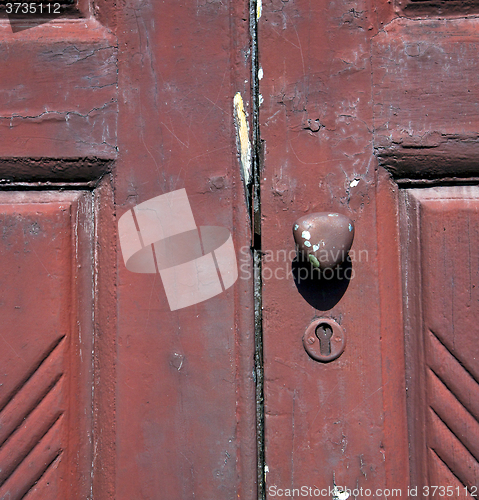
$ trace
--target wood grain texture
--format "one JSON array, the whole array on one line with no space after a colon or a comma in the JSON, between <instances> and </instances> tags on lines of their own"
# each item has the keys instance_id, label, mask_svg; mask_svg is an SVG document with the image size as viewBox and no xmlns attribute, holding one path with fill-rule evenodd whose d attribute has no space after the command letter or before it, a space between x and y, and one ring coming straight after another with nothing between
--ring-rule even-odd
<instances>
[{"instance_id":1,"label":"wood grain texture","mask_svg":"<svg viewBox=\"0 0 479 500\"><path fill-rule=\"evenodd\" d=\"M377 209L378 265L380 270L378 276L381 298L380 304L381 314L381 362L383 379L388 381L388 389L383 395L384 427L383 453L387 456L389 450L404 450L408 448L408 434L406 410L405 343L403 310L401 302L396 299L403 294L401 253L398 244L400 237L400 227L397 215L399 207L399 190L388 174L384 169L380 169L377 178ZM398 488L406 490L410 483L409 461L403 457L396 460L385 459L386 485L389 489Z\"/></svg>"},{"instance_id":2,"label":"wood grain texture","mask_svg":"<svg viewBox=\"0 0 479 500\"><path fill-rule=\"evenodd\" d=\"M436 453L432 449L428 449L428 460L431 485L434 481L434 485L439 485L441 482L446 485L453 488L453 493L452 497L456 499L471 498L461 481L456 477ZM440 500L441 496L440 491L436 491L436 494L431 495L431 500ZM443 494L441 498L445 498Z\"/></svg>"},{"instance_id":3,"label":"wood grain texture","mask_svg":"<svg viewBox=\"0 0 479 500\"><path fill-rule=\"evenodd\" d=\"M418 20L398 19L388 24L373 40L372 51L375 127L375 147L380 163L398 177L427 178L450 176L462 177L477 175L476 159L479 138L478 134L479 114L477 77L479 65L476 55L479 47L478 19L430 19Z\"/></svg>"},{"instance_id":4,"label":"wood grain texture","mask_svg":"<svg viewBox=\"0 0 479 500\"><path fill-rule=\"evenodd\" d=\"M92 18L86 19L62 19L12 34L8 23L0 25L0 44L2 55L0 62L2 77L0 84L0 98L2 102L0 117L0 139L2 143L2 156L9 157L116 157L117 91L117 50L115 38Z\"/></svg>"},{"instance_id":5,"label":"wood grain texture","mask_svg":"<svg viewBox=\"0 0 479 500\"><path fill-rule=\"evenodd\" d=\"M0 174L5 184L20 182L22 187L45 188L44 182L67 188L85 180L91 190L106 175L93 197L98 224L93 228L85 222L78 226L78 241L96 238L95 256L81 254L81 271L75 272L75 284L82 288L82 276L95 262L94 305L82 295L74 296L83 324L94 315L96 342L90 330L81 329L81 340L69 346L72 382L67 385L91 391L89 401L80 390L77 398L90 402L95 420L91 432L89 412L68 413L68 429L84 429L81 438L73 434L70 446L79 450L77 456L66 451L54 460L27 498L65 497L61 488L49 493L45 479L63 474L66 461L73 462L67 479L79 483L78 491L84 491L93 475L93 494L101 498L124 499L162 496L169 498L255 498L256 461L252 303L251 279L246 276L231 290L213 301L170 315L159 277L136 277L121 267L121 254L117 252L115 215L147 199L181 187L186 187L198 223L229 227L248 271L251 267L249 248L251 239L243 185L238 167L232 104L236 91L244 95L246 111L251 113L248 2L160 2L152 0L119 2L78 0L83 19L60 19L13 34L6 22L0 26L1 53ZM83 365L94 348L94 377ZM114 168L105 168L105 161L117 158Z\"/></svg>"},{"instance_id":6,"label":"wood grain texture","mask_svg":"<svg viewBox=\"0 0 479 500\"><path fill-rule=\"evenodd\" d=\"M124 266L121 254L117 254L118 279L117 379L116 408L117 450L116 500L139 498L189 499L194 498L251 499L256 497L256 468L253 307L249 221L237 155L232 99L238 91L243 96L247 113L251 113L248 2L243 0L179 2L133 1L120 4L112 18L108 15L116 10L111 6L103 11L107 23L116 23L119 49L119 109L118 140L120 152L115 165L115 200L118 217L140 202L185 187L197 225L223 226L230 229L242 272L234 287L210 300L174 312L170 311L160 276L130 273Z\"/></svg>"},{"instance_id":7,"label":"wood grain texture","mask_svg":"<svg viewBox=\"0 0 479 500\"><path fill-rule=\"evenodd\" d=\"M411 466L416 472L413 479L421 486L434 485L450 486L455 483L469 488L479 486L479 430L478 409L479 391L477 363L478 352L477 341L478 290L479 278L478 264L479 212L479 190L473 186L419 189L410 190L406 196L409 213L408 224L418 228L418 246L414 249L407 241L408 255L411 262L408 272L416 275L415 292L409 287L408 300L419 305L419 313L409 334L412 338L407 349L411 449L413 454ZM412 315L412 309L408 305L408 314Z\"/></svg>"},{"instance_id":8,"label":"wood grain texture","mask_svg":"<svg viewBox=\"0 0 479 500\"><path fill-rule=\"evenodd\" d=\"M1 374L0 399L0 498L20 499L37 491L43 491L44 497L72 499L86 495L90 488L91 447L88 437L91 420L91 347L91 313L85 318L82 308L90 309L92 284L90 240L85 238L85 229L89 234L91 211L85 195L77 194L6 192L0 194L0 221L2 236L0 254L3 263L0 273L0 315L1 321L0 340L3 345L0 355Z\"/></svg>"},{"instance_id":9,"label":"wood grain texture","mask_svg":"<svg viewBox=\"0 0 479 500\"><path fill-rule=\"evenodd\" d=\"M369 488L404 487L407 483L407 445L405 423L404 373L401 361L400 282L394 268L400 261L394 243L398 231L394 221L396 211L394 193L390 193L386 178L382 179L380 199L376 199L377 179L373 143L371 40L391 14L385 2L377 2L378 15L367 1L350 5L345 2L307 1L284 2L274 0L265 2L259 22L260 64L265 74L259 85L263 100L260 109L261 136L264 141L264 165L261 173L264 267L263 294L267 487L298 488L304 485L326 488L334 485ZM352 263L354 278L338 293L325 281L299 285L290 272L294 267L295 250L292 229L295 219L313 212L336 212L349 216L355 222L355 239L352 246L356 259ZM312 320L322 317L333 318L342 325L348 344L340 358L328 364L314 362L304 350L301 339ZM398 430L396 437L390 432L395 426Z\"/></svg>"}]
</instances>

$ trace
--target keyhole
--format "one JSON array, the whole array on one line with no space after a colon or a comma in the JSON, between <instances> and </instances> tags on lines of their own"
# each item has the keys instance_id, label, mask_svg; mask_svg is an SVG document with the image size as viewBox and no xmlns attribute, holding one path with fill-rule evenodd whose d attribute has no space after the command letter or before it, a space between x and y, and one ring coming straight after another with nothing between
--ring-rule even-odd
<instances>
[{"instance_id":1,"label":"keyhole","mask_svg":"<svg viewBox=\"0 0 479 500\"><path fill-rule=\"evenodd\" d=\"M321 323L316 327L315 333L320 343L320 352L322 356L327 356L331 354L331 338L333 334L333 330L332 330L331 326L325 323Z\"/></svg>"}]
</instances>

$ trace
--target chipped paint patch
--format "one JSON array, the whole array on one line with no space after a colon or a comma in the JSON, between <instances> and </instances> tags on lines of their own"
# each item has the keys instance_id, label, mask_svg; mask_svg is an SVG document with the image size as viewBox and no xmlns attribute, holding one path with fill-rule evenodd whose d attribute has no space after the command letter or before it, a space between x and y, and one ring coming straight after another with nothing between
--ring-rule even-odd
<instances>
[{"instance_id":1,"label":"chipped paint patch","mask_svg":"<svg viewBox=\"0 0 479 500\"><path fill-rule=\"evenodd\" d=\"M305 231L302 232L302 238L308 240L312 237L311 236L310 232L305 230Z\"/></svg>"},{"instance_id":2,"label":"chipped paint patch","mask_svg":"<svg viewBox=\"0 0 479 500\"><path fill-rule=\"evenodd\" d=\"M244 107L243 100L239 91L234 97L234 116L237 135L237 145L240 157L243 180L247 187L250 183L252 170L251 147L249 136L249 128Z\"/></svg>"},{"instance_id":3,"label":"chipped paint patch","mask_svg":"<svg viewBox=\"0 0 479 500\"><path fill-rule=\"evenodd\" d=\"M349 224L349 230L351 233L352 229L353 229L351 224Z\"/></svg>"},{"instance_id":4,"label":"chipped paint patch","mask_svg":"<svg viewBox=\"0 0 479 500\"><path fill-rule=\"evenodd\" d=\"M360 180L359 179L355 179L350 182L350 187L355 187L359 184Z\"/></svg>"},{"instance_id":5,"label":"chipped paint patch","mask_svg":"<svg viewBox=\"0 0 479 500\"><path fill-rule=\"evenodd\" d=\"M263 69L261 66L258 71L258 79L261 80L262 80L264 75Z\"/></svg>"},{"instance_id":6,"label":"chipped paint patch","mask_svg":"<svg viewBox=\"0 0 479 500\"><path fill-rule=\"evenodd\" d=\"M306 247L311 247L311 243L309 241L305 241L304 244Z\"/></svg>"},{"instance_id":7,"label":"chipped paint patch","mask_svg":"<svg viewBox=\"0 0 479 500\"><path fill-rule=\"evenodd\" d=\"M300 227L298 226L300 225L296 224L295 223L294 230L296 230Z\"/></svg>"},{"instance_id":8,"label":"chipped paint patch","mask_svg":"<svg viewBox=\"0 0 479 500\"><path fill-rule=\"evenodd\" d=\"M320 265L319 261L315 256L311 255L309 255L309 260L313 267L318 268L320 267Z\"/></svg>"},{"instance_id":9,"label":"chipped paint patch","mask_svg":"<svg viewBox=\"0 0 479 500\"><path fill-rule=\"evenodd\" d=\"M319 245L313 245L313 251L315 252L320 248Z\"/></svg>"},{"instance_id":10,"label":"chipped paint patch","mask_svg":"<svg viewBox=\"0 0 479 500\"><path fill-rule=\"evenodd\" d=\"M350 494L347 492L342 490L335 485L334 484L333 493L333 500L346 500L349 498Z\"/></svg>"},{"instance_id":11,"label":"chipped paint patch","mask_svg":"<svg viewBox=\"0 0 479 500\"><path fill-rule=\"evenodd\" d=\"M262 0L257 0L256 11L257 19L258 21L261 17L262 13Z\"/></svg>"}]
</instances>

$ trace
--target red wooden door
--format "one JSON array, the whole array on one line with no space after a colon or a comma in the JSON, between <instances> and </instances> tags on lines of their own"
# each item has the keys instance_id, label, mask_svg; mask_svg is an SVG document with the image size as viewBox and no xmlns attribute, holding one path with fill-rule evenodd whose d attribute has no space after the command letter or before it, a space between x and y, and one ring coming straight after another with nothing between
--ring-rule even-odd
<instances>
[{"instance_id":1,"label":"red wooden door","mask_svg":"<svg viewBox=\"0 0 479 500\"><path fill-rule=\"evenodd\" d=\"M264 162L261 178L263 277L263 315L265 398L265 490L268 497L330 494L334 484L348 489L350 498L416 496L426 498L461 497L478 492L478 428L477 315L475 292L478 271L476 251L476 188L460 186L477 183L478 75L477 5L463 2L320 2L264 1L258 23L261 107L259 113ZM280 280L280 269L290 266L280 251L293 249L292 226L297 218L312 212L339 212L355 221L355 238L351 252L351 278L310 280L297 274ZM341 325L347 341L344 353L331 363L316 362L304 351L301 339L307 327L317 318L333 319Z\"/></svg>"},{"instance_id":2,"label":"red wooden door","mask_svg":"<svg viewBox=\"0 0 479 500\"><path fill-rule=\"evenodd\" d=\"M5 15L0 24L0 118L1 224L2 230L0 400L0 498L55 498L59 499L252 498L256 495L256 456L253 301L251 278L238 279L234 260L251 267L249 224L239 164L233 115L234 95L243 95L245 103L236 110L245 137L249 101L249 27L247 2L112 2L59 2L61 15L49 19L30 12L19 18ZM149 217L144 202L171 193L187 193L182 204L190 209L189 229L196 231L199 251L205 254L182 282L174 277L165 287L170 261L178 263L194 245L188 238L172 252L154 260L163 274L135 273L126 268L118 220L134 221L130 242L144 241L158 230L137 234ZM197 278L195 286L208 288L208 299L169 303L176 286L190 287L189 278ZM170 213L180 226L188 213ZM180 236L186 229L169 228L164 234Z\"/></svg>"},{"instance_id":3,"label":"red wooden door","mask_svg":"<svg viewBox=\"0 0 479 500\"><path fill-rule=\"evenodd\" d=\"M477 181L478 75L476 4L457 2L398 2L216 1L183 2L81 0L59 3L61 16L40 19L36 13L0 21L0 124L1 222L0 489L0 498L222 499L290 496L338 498L369 497L415 496L427 498L463 497L478 484L476 285L477 277L477 192L471 185ZM349 275L319 281L301 277L291 230L296 218L312 212L337 212L349 216L356 225ZM339 323L347 340L344 354L327 364L316 361L307 355L301 339L307 327L318 317Z\"/></svg>"},{"instance_id":4,"label":"red wooden door","mask_svg":"<svg viewBox=\"0 0 479 500\"><path fill-rule=\"evenodd\" d=\"M446 495L452 491L457 498L465 498L466 487L475 495L479 476L478 459L477 362L477 329L475 325L478 312L476 303L477 269L477 186L463 185L404 190L402 203L407 216L402 231L407 253L404 264L412 273L406 284L409 296L417 298L406 306L406 364L410 405L409 420L411 444L411 480L426 491L431 484L446 487ZM442 491L431 491L431 498L439 498Z\"/></svg>"},{"instance_id":5,"label":"red wooden door","mask_svg":"<svg viewBox=\"0 0 479 500\"><path fill-rule=\"evenodd\" d=\"M76 191L66 193L1 192L0 205L3 238L2 242L1 303L3 349L1 356L2 377L1 422L1 498L68 498L71 489L86 498L91 488L90 479L85 473L91 466L91 413L84 410L92 406L90 355L93 341L91 323L92 300L91 289L92 248L90 244L91 218L91 200L87 194Z\"/></svg>"}]
</instances>

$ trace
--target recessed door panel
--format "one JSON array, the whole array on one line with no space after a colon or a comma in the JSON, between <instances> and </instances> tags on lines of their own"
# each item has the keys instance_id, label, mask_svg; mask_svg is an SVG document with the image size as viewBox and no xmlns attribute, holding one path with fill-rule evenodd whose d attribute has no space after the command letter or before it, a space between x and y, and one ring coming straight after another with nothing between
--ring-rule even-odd
<instances>
[{"instance_id":1,"label":"recessed door panel","mask_svg":"<svg viewBox=\"0 0 479 500\"><path fill-rule=\"evenodd\" d=\"M91 413L92 307L91 219L90 194L25 193L0 194L0 424L0 498L19 499L28 494L28 498L86 498L90 487Z\"/></svg>"},{"instance_id":2,"label":"recessed door panel","mask_svg":"<svg viewBox=\"0 0 479 500\"><path fill-rule=\"evenodd\" d=\"M426 498L440 498L440 491L433 491L432 486L453 487L455 497L465 497L466 487L473 492L479 482L479 368L479 329L477 322L479 310L479 190L476 186L450 187L407 190L403 197L407 214L403 229L403 241L408 251L404 258L404 269L406 296L407 385L412 478L426 494Z\"/></svg>"}]
</instances>

